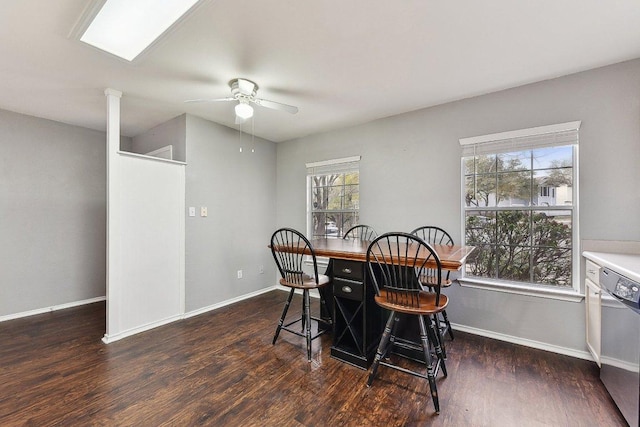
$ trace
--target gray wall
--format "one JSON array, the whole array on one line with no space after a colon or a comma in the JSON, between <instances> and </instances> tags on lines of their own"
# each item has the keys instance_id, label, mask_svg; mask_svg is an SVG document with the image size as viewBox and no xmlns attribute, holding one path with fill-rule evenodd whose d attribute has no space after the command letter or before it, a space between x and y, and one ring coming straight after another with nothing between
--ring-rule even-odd
<instances>
[{"instance_id":1,"label":"gray wall","mask_svg":"<svg viewBox=\"0 0 640 427\"><path fill-rule=\"evenodd\" d=\"M273 285L277 276L267 245L271 233L278 225L306 229L305 163L361 154L361 221L373 225L378 231L407 230L428 223L443 226L460 242L460 138L582 119L580 138L580 230L582 239L640 241L640 169L640 60L633 61L375 121L367 124L277 144L245 135L242 143L236 130L190 116L175 118L167 135L180 128L177 124L184 120L187 167L186 206L208 206L209 217L186 217L186 310L193 311ZM0 110L0 260L0 316L103 296L105 291L105 137L103 133ZM584 351L584 303L574 303L454 286L448 292L452 300L448 311L454 322L468 327ZM134 145L130 139L123 140L123 148ZM244 272L243 280L235 277L239 268Z\"/></svg>"},{"instance_id":2,"label":"gray wall","mask_svg":"<svg viewBox=\"0 0 640 427\"><path fill-rule=\"evenodd\" d=\"M359 126L311 136L277 144L277 224L306 230L306 210L305 163L355 155L362 155L360 206L361 222L374 226L378 232L397 230L408 231L420 225L431 224L442 226L459 242L461 237L460 154L459 138L572 121L581 120L579 157L580 201L579 207L581 239L640 241L640 167L640 59L628 62L379 120ZM453 322L472 328L586 352L584 327L585 319L584 304L460 287L457 283L448 290L451 300L448 312Z\"/></svg>"},{"instance_id":3,"label":"gray wall","mask_svg":"<svg viewBox=\"0 0 640 427\"><path fill-rule=\"evenodd\" d=\"M275 266L267 245L275 226L276 204L276 147L274 143L258 138L252 142L249 134L243 134L241 143L238 131L194 116L186 115L187 162L186 173L186 207L196 207L197 217L186 217L186 312L193 311L271 286L275 285ZM200 217L200 209L203 205L208 208L208 217ZM237 272L243 269L243 279L237 279ZM259 272L259 266L264 266L264 274Z\"/></svg>"},{"instance_id":4,"label":"gray wall","mask_svg":"<svg viewBox=\"0 0 640 427\"><path fill-rule=\"evenodd\" d=\"M8 315L105 296L106 201L106 162L105 133L0 110L0 260L0 316ZM275 266L266 245L275 226L276 180L276 145L271 142L243 134L244 153L239 153L239 131L184 114L134 138L122 138L121 147L124 151L145 152L173 143L177 160L190 158L187 166L186 205L197 207L198 217L186 217L186 311L193 311L272 286L275 282ZM198 216L201 205L208 207L209 215L205 218ZM241 268L244 274L241 280L236 275Z\"/></svg>"},{"instance_id":5,"label":"gray wall","mask_svg":"<svg viewBox=\"0 0 640 427\"><path fill-rule=\"evenodd\" d=\"M186 161L186 116L184 114L159 125L144 133L133 137L130 151L139 154L144 154L169 145L173 145L173 160L182 161Z\"/></svg>"},{"instance_id":6,"label":"gray wall","mask_svg":"<svg viewBox=\"0 0 640 427\"><path fill-rule=\"evenodd\" d=\"M0 316L7 315L105 296L106 176L106 138L104 133L1 110L0 112Z\"/></svg>"}]
</instances>

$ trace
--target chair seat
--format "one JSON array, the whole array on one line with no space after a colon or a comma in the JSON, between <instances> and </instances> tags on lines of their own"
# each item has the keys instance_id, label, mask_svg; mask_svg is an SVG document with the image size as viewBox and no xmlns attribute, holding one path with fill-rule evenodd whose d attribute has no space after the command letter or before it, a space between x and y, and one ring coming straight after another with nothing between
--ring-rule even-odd
<instances>
[{"instance_id":1,"label":"chair seat","mask_svg":"<svg viewBox=\"0 0 640 427\"><path fill-rule=\"evenodd\" d=\"M318 283L316 283L315 278L309 275L305 274L302 277L302 283L299 283L299 281L287 280L285 278L281 278L279 282L282 286L284 286L301 289L314 289L322 287L330 283L331 280L329 276L321 274L318 274Z\"/></svg>"},{"instance_id":2,"label":"chair seat","mask_svg":"<svg viewBox=\"0 0 640 427\"><path fill-rule=\"evenodd\" d=\"M429 287L436 286L437 284L437 278L434 277L430 275L420 275L419 278L420 283L425 286ZM452 281L449 279L441 279L440 287L448 287L451 285Z\"/></svg>"},{"instance_id":3,"label":"chair seat","mask_svg":"<svg viewBox=\"0 0 640 427\"><path fill-rule=\"evenodd\" d=\"M375 302L380 306L389 310L408 314L427 315L431 315L442 312L448 304L448 299L446 295L440 294L439 301L439 305L435 304L436 297L435 293L423 291L419 292L419 306L411 306L396 304L390 301L387 290L385 289L380 290L380 295L375 295Z\"/></svg>"}]
</instances>

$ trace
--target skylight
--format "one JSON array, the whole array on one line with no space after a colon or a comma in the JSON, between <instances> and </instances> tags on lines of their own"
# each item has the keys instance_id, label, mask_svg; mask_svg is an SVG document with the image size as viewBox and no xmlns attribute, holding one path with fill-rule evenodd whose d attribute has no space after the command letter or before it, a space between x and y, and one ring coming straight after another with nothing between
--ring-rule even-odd
<instances>
[{"instance_id":1,"label":"skylight","mask_svg":"<svg viewBox=\"0 0 640 427\"><path fill-rule=\"evenodd\" d=\"M193 6L200 0L107 0L80 39L82 41L127 60L131 61L141 53Z\"/></svg>"}]
</instances>

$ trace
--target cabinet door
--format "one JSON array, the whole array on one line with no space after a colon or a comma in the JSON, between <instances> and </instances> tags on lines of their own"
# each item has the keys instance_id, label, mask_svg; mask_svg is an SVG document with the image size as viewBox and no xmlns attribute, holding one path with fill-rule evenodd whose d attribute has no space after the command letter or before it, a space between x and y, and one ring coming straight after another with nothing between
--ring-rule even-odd
<instances>
[{"instance_id":1,"label":"cabinet door","mask_svg":"<svg viewBox=\"0 0 640 427\"><path fill-rule=\"evenodd\" d=\"M599 367L600 365L601 341L601 289L589 279L585 279L585 286L586 296L585 300L586 304L586 340L587 346Z\"/></svg>"}]
</instances>

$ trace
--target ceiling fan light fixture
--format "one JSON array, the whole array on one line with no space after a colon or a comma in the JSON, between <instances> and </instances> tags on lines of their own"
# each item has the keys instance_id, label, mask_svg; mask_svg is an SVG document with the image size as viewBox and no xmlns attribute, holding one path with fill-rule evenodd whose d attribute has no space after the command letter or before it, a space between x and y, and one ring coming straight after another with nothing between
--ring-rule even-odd
<instances>
[{"instance_id":1,"label":"ceiling fan light fixture","mask_svg":"<svg viewBox=\"0 0 640 427\"><path fill-rule=\"evenodd\" d=\"M228 101L239 102L235 106L236 124L243 123L254 115L253 104L270 109L288 112L295 115L298 111L298 107L256 97L258 85L250 80L237 78L230 81L229 84L231 91L231 97L210 99L193 99L184 101L185 103L198 102L211 102Z\"/></svg>"},{"instance_id":2,"label":"ceiling fan light fixture","mask_svg":"<svg viewBox=\"0 0 640 427\"><path fill-rule=\"evenodd\" d=\"M241 102L235 106L235 112L237 116L243 119L248 119L252 117L254 112L253 109L248 103Z\"/></svg>"}]
</instances>

